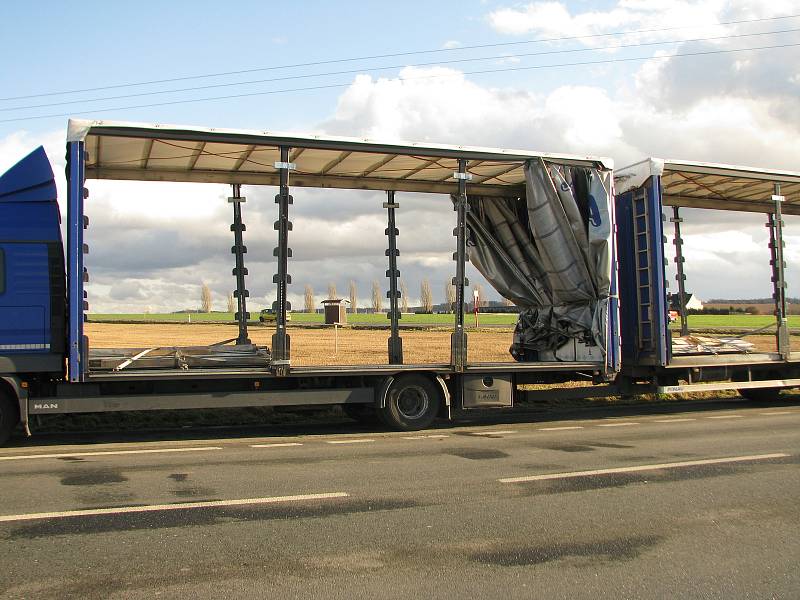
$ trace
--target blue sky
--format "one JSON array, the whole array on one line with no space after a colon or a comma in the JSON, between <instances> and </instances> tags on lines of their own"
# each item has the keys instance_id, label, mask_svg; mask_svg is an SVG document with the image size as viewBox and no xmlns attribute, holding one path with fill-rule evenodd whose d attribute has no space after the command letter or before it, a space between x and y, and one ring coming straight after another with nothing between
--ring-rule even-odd
<instances>
[{"instance_id":1,"label":"blue sky","mask_svg":"<svg viewBox=\"0 0 800 600\"><path fill-rule=\"evenodd\" d=\"M800 170L800 30L800 16L800 0L532 0L393 2L7 2L0 25L0 98L357 57L448 48L452 51L306 67L14 100L0 100L0 172L38 145L45 145L63 190L63 141L67 117L1 122L8 119L57 113L118 120L332 134L611 156L619 167L650 156ZM196 305L200 281L209 283L220 308L231 287L226 186L92 181L90 186L90 305L97 311L173 310ZM303 285L310 284L321 294L332 280L341 291L355 277L366 300L372 280L385 280L382 198L364 192L295 190L291 301L301 306ZM762 297L770 294L765 231L762 215L710 220L700 213L688 215L685 225L689 289L701 297ZM430 278L437 302L452 270L450 242L452 210L428 197L403 196L400 214L402 271L414 303L422 278ZM253 304L272 304L273 189L249 185L246 213ZM339 86L319 90L122 110L124 106L320 85ZM800 224L786 220L790 294L800 296ZM227 87L92 102L94 98L232 83ZM643 60L547 69L527 68L557 63L633 58ZM244 81L342 71L354 73L240 85ZM572 40L467 50L463 46L512 43L566 37ZM421 64L463 58L485 58L473 63ZM737 50L780 43L793 46L743 52ZM553 54L527 57L510 55L545 51ZM640 45L608 50L611 44ZM69 105L30 107L71 101Z\"/></svg>"},{"instance_id":2,"label":"blue sky","mask_svg":"<svg viewBox=\"0 0 800 600\"><path fill-rule=\"evenodd\" d=\"M354 57L443 48L447 44L471 45L516 42L543 37L535 32L520 34L501 33L491 26L488 16L507 2L462 0L429 2L409 1L399 3L314 1L286 3L248 2L147 2L125 3L93 2L18 2L4 10L1 41L6 59L0 75L0 89L3 97L107 86L135 82ZM349 84L355 75L336 75L302 80L234 86L225 88L10 111L9 108L276 77L355 69L381 76L397 76L398 69L371 72L370 68L466 58L485 57L553 49L553 45L531 44L518 46L379 59L290 70L280 70L172 83L0 102L0 119L92 111L88 116L147 121L193 123L218 126L305 130L330 117L342 88L128 110L100 110L139 104L319 85ZM475 75L473 79L492 86L509 86L530 91L547 90L576 80L609 88L632 73L633 66L628 64L599 68L580 67ZM598 59L597 53L586 52L576 55L523 58L519 63L483 61L455 66L466 71ZM67 117L0 123L0 136L22 128L35 132L49 131L62 125ZM571 10L601 10L612 6L612 2L568 2ZM584 47L577 43L559 44L559 49ZM636 49L619 55L636 55Z\"/></svg>"}]
</instances>

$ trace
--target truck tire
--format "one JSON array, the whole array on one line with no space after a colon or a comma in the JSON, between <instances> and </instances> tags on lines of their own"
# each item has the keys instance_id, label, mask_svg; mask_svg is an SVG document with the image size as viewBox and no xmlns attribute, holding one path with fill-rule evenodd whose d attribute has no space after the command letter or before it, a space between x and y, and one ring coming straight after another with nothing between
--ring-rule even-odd
<instances>
[{"instance_id":1,"label":"truck tire","mask_svg":"<svg viewBox=\"0 0 800 600\"><path fill-rule=\"evenodd\" d=\"M748 400L755 402L770 402L778 400L781 388L749 388L747 389L741 389L737 390L740 396Z\"/></svg>"},{"instance_id":2,"label":"truck tire","mask_svg":"<svg viewBox=\"0 0 800 600\"><path fill-rule=\"evenodd\" d=\"M16 399L9 393L0 388L0 446L5 445L8 441L19 422L19 407Z\"/></svg>"},{"instance_id":3,"label":"truck tire","mask_svg":"<svg viewBox=\"0 0 800 600\"><path fill-rule=\"evenodd\" d=\"M405 431L414 431L428 428L434 421L439 412L442 400L440 391L432 380L422 375L414 374L408 374L396 378L387 391L385 407L377 407L377 412L380 417L389 427Z\"/></svg>"}]
</instances>

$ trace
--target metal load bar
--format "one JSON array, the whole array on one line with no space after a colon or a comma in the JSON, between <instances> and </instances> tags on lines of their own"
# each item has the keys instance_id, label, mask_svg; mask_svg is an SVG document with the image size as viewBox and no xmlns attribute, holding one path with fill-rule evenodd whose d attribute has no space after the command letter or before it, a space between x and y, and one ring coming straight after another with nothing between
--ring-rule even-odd
<instances>
[{"instance_id":1,"label":"metal load bar","mask_svg":"<svg viewBox=\"0 0 800 600\"><path fill-rule=\"evenodd\" d=\"M251 343L248 337L248 320L250 316L247 311L246 302L249 293L245 286L245 276L249 273L244 264L244 254L248 251L243 242L243 232L246 228L242 221L241 204L245 202L245 198L241 196L241 184L232 184L232 196L227 199L233 206L233 223L230 230L234 233L234 245L230 250L235 256L235 267L232 272L236 279L236 289L233 293L237 300L237 310L235 317L239 327L239 333L236 341L236 345L246 345Z\"/></svg>"},{"instance_id":2,"label":"metal load bar","mask_svg":"<svg viewBox=\"0 0 800 600\"><path fill-rule=\"evenodd\" d=\"M775 183L772 199L774 203L774 212L769 214L767 225L770 236L769 246L771 255L770 262L772 273L771 280L773 284L773 297L775 305L776 329L776 337L777 349L783 360L788 360L790 352L790 342L787 317L786 291L784 249L783 230L784 222L782 216L782 203L785 199L781 194L781 187L779 183Z\"/></svg>"},{"instance_id":3,"label":"metal load bar","mask_svg":"<svg viewBox=\"0 0 800 600\"><path fill-rule=\"evenodd\" d=\"M689 332L686 304L685 285L686 278L684 270L685 259L682 252L683 241L681 234L681 224L683 220L680 216L678 206L673 206L673 216L670 220L674 225L674 235L676 274L676 278L678 285L679 312L681 327L681 336L687 336Z\"/></svg>"},{"instance_id":4,"label":"metal load bar","mask_svg":"<svg viewBox=\"0 0 800 600\"><path fill-rule=\"evenodd\" d=\"M402 339L399 334L399 320L401 316L398 303L401 293L398 289L398 281L400 273L397 267L397 257L399 253L397 246L397 238L399 231L396 226L395 211L400 205L395 201L395 191L387 191L387 200L382 206L387 209L388 226L384 232L388 237L389 248L385 251L388 258L388 269L385 274L389 280L389 290L387 294L390 306L387 317L391 320L391 332L388 342L388 356L390 364L403 364L403 356Z\"/></svg>"},{"instance_id":5,"label":"metal load bar","mask_svg":"<svg viewBox=\"0 0 800 600\"><path fill-rule=\"evenodd\" d=\"M458 159L458 171L453 175L458 181L458 190L454 208L457 214L457 222L453 234L457 240L457 248L452 258L456 263L456 274L452 281L455 288L455 316L454 331L451 335L451 366L457 372L464 372L467 362L467 335L464 328L465 317L464 312L465 288L470 284L465 274L467 225L466 220L467 211L469 210L466 191L466 183L469 177L466 159Z\"/></svg>"},{"instance_id":6,"label":"metal load bar","mask_svg":"<svg viewBox=\"0 0 800 600\"><path fill-rule=\"evenodd\" d=\"M278 376L285 376L289 374L290 358L290 337L286 331L287 317L287 312L291 307L287 299L287 288L291 281L291 277L288 273L288 259L292 253L288 245L288 234L293 227L288 215L289 207L293 202L293 198L289 193L289 172L294 166L289 160L289 147L281 146L280 151L280 161L274 164L280 175L280 190L274 201L278 204L278 219L274 224L274 228L278 233L278 246L274 249L273 254L277 258L278 266L278 273L273 276L273 283L277 283L277 299L273 305L276 316L276 332L272 338L272 365L274 373Z\"/></svg>"}]
</instances>

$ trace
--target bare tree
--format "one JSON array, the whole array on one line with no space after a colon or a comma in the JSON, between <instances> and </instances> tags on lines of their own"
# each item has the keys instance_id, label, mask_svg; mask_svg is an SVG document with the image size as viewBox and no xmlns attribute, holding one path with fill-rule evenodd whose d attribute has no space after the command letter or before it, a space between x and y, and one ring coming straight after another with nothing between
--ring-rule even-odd
<instances>
[{"instance_id":1,"label":"bare tree","mask_svg":"<svg viewBox=\"0 0 800 600\"><path fill-rule=\"evenodd\" d=\"M313 289L310 285L306 285L304 291L304 307L306 313L314 313L315 309L314 294Z\"/></svg>"},{"instance_id":2,"label":"bare tree","mask_svg":"<svg viewBox=\"0 0 800 600\"><path fill-rule=\"evenodd\" d=\"M227 313L235 313L237 309L237 304L233 293L229 293L227 300Z\"/></svg>"},{"instance_id":3,"label":"bare tree","mask_svg":"<svg viewBox=\"0 0 800 600\"><path fill-rule=\"evenodd\" d=\"M349 280L349 290L350 310L353 314L357 313L357 300L358 302L357 293L357 286L355 280Z\"/></svg>"},{"instance_id":4,"label":"bare tree","mask_svg":"<svg viewBox=\"0 0 800 600\"><path fill-rule=\"evenodd\" d=\"M328 299L333 300L333 299L337 299L337 293L336 286L334 282L330 282L328 285Z\"/></svg>"},{"instance_id":5,"label":"bare tree","mask_svg":"<svg viewBox=\"0 0 800 600\"><path fill-rule=\"evenodd\" d=\"M400 279L400 290L401 298L400 296L401 304L401 312L405 313L409 313L408 294L408 289L404 280Z\"/></svg>"},{"instance_id":6,"label":"bare tree","mask_svg":"<svg viewBox=\"0 0 800 600\"><path fill-rule=\"evenodd\" d=\"M372 308L374 313L378 313L382 311L382 291L379 282L375 279L372 284Z\"/></svg>"},{"instance_id":7,"label":"bare tree","mask_svg":"<svg viewBox=\"0 0 800 600\"><path fill-rule=\"evenodd\" d=\"M421 308L424 313L432 313L433 307L433 300L431 288L429 280L426 278L422 280L420 292L421 292Z\"/></svg>"},{"instance_id":8,"label":"bare tree","mask_svg":"<svg viewBox=\"0 0 800 600\"><path fill-rule=\"evenodd\" d=\"M451 279L448 279L445 284L444 289L445 293L445 297L448 311L452 313L455 311L455 302L456 298L455 287L453 284Z\"/></svg>"},{"instance_id":9,"label":"bare tree","mask_svg":"<svg viewBox=\"0 0 800 600\"><path fill-rule=\"evenodd\" d=\"M200 312L207 313L211 312L212 304L212 298L211 291L207 284L204 281L201 286L201 297Z\"/></svg>"}]
</instances>

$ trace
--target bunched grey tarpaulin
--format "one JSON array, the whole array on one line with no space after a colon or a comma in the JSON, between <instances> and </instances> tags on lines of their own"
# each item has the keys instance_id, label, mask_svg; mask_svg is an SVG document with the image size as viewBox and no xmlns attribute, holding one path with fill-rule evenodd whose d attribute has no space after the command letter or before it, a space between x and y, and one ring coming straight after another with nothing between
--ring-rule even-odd
<instances>
[{"instance_id":1,"label":"bunched grey tarpaulin","mask_svg":"<svg viewBox=\"0 0 800 600\"><path fill-rule=\"evenodd\" d=\"M495 198L476 196L469 197L469 259L498 292L522 308L510 352L518 360L538 360L541 352L554 351L571 339L579 339L600 347L605 355L608 304L611 276L611 173L597 169L560 165L539 159L528 161L525 166L526 192L524 197Z\"/></svg>"}]
</instances>

